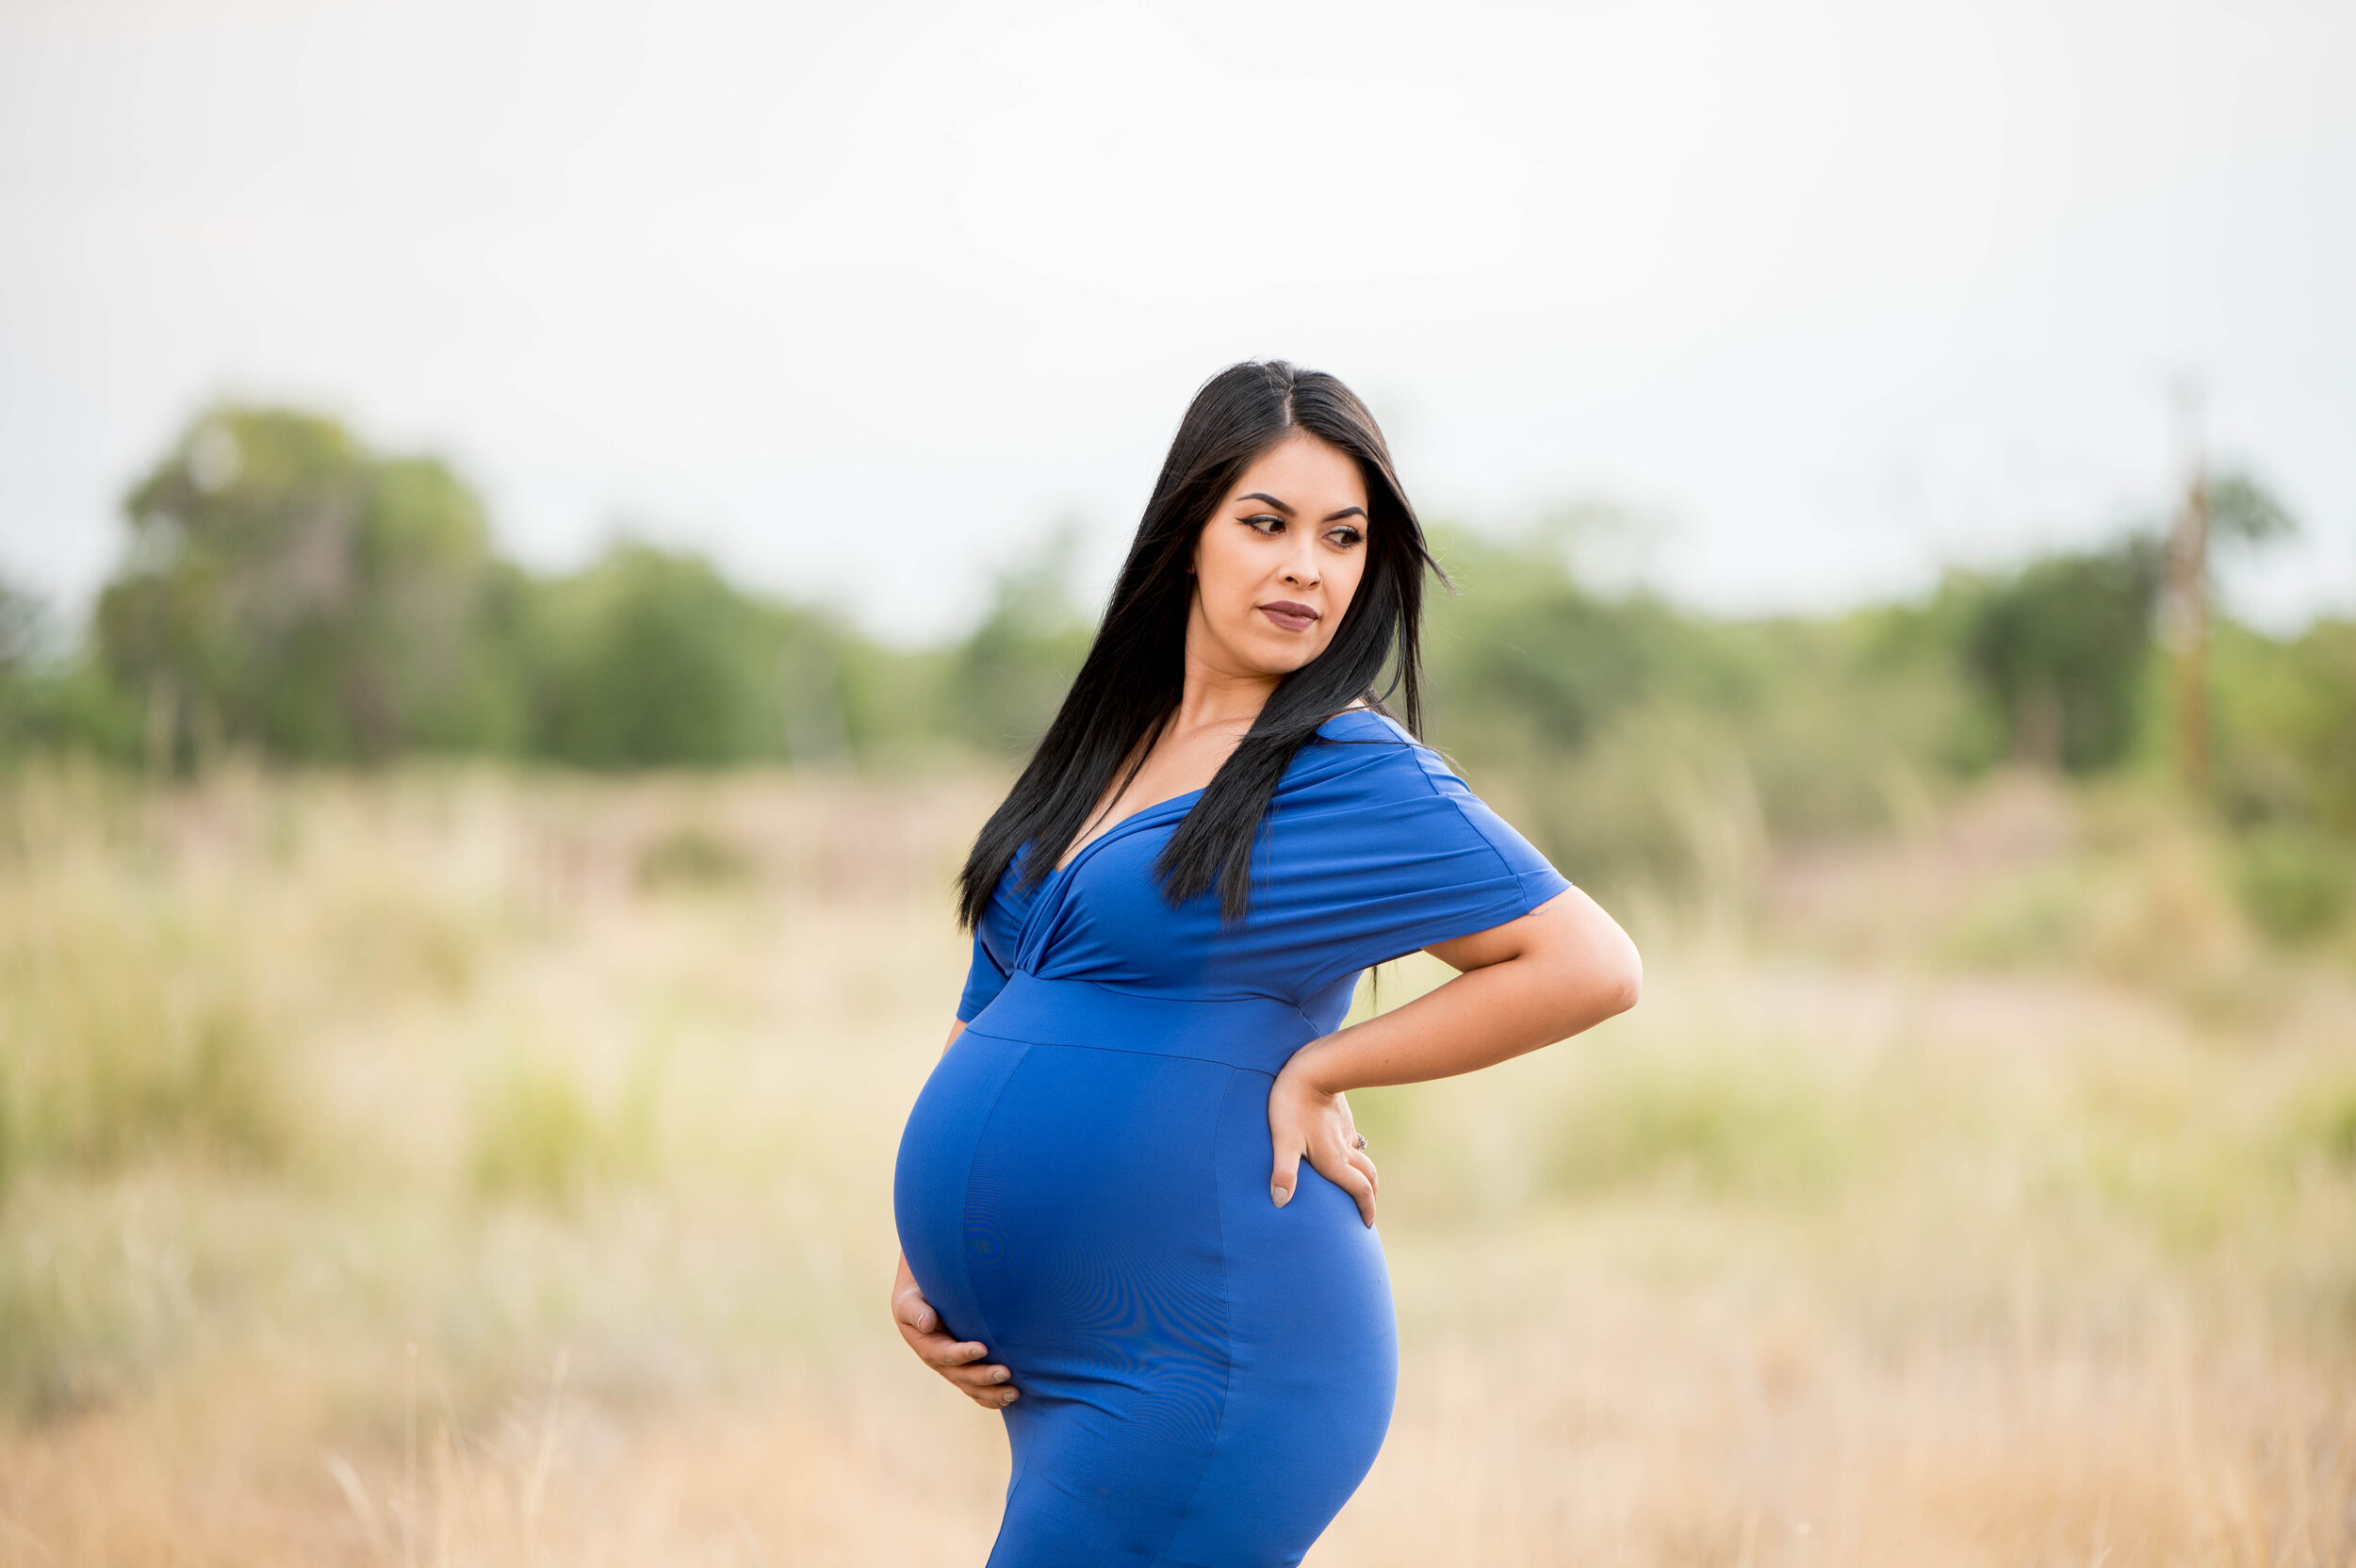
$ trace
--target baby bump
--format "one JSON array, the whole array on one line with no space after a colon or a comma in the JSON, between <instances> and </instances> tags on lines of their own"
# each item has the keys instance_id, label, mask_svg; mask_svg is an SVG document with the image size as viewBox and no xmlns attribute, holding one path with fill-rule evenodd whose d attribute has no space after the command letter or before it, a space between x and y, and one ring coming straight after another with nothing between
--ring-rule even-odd
<instances>
[{"instance_id":1,"label":"baby bump","mask_svg":"<svg viewBox=\"0 0 2356 1568\"><path fill-rule=\"evenodd\" d=\"M1397 1364L1390 1298L1379 1241L1347 1195L1304 1166L1296 1197L1281 1211L1268 1199L1268 1074L1185 1056L1012 1041L968 1029L943 1057L909 1117L896 1168L895 1210L910 1269L953 1332L984 1342L1011 1370L1023 1397L1007 1412L1021 1468L1050 1464L1062 1490L1156 1503L1196 1520L1240 1508L1291 1516L1312 1540L1370 1464L1388 1421Z\"/></svg>"},{"instance_id":2,"label":"baby bump","mask_svg":"<svg viewBox=\"0 0 2356 1568\"><path fill-rule=\"evenodd\" d=\"M1226 1325L1216 1169L1219 1112L1234 1069L1186 1058L1013 1042L968 1030L944 1057L915 1106L904 1134L894 1188L898 1223L912 1272L956 1333L985 1341L1026 1389L1066 1380L1123 1382L1200 1377L1201 1366L1223 1360ZM1216 1380L1195 1392L1203 1423L1215 1419Z\"/></svg>"}]
</instances>

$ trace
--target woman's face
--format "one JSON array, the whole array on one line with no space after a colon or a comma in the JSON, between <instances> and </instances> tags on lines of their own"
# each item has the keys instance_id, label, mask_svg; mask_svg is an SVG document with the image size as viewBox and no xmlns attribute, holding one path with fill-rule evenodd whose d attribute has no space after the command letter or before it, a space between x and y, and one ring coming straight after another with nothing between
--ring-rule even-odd
<instances>
[{"instance_id":1,"label":"woman's face","mask_svg":"<svg viewBox=\"0 0 2356 1568\"><path fill-rule=\"evenodd\" d=\"M1188 627L1188 652L1225 675L1281 677L1308 663L1326 649L1365 573L1368 523L1366 486L1356 463L1339 449L1306 433L1296 431L1247 466L1200 533L1193 552L1194 594Z\"/></svg>"}]
</instances>

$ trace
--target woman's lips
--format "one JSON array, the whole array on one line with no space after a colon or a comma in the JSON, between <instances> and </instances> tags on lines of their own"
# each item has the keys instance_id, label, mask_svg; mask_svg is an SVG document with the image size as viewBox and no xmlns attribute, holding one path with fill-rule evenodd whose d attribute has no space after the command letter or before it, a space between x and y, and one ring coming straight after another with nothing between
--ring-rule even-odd
<instances>
[{"instance_id":1,"label":"woman's lips","mask_svg":"<svg viewBox=\"0 0 2356 1568\"><path fill-rule=\"evenodd\" d=\"M1299 632L1312 627L1319 618L1319 612L1308 606L1292 601L1274 601L1256 606L1274 624L1284 630Z\"/></svg>"}]
</instances>

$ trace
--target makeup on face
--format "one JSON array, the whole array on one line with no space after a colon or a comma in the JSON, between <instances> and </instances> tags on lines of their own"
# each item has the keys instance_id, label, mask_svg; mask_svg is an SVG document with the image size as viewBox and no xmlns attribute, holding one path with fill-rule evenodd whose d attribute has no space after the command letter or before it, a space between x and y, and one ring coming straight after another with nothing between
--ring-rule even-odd
<instances>
[{"instance_id":1,"label":"makeup on face","mask_svg":"<svg viewBox=\"0 0 2356 1568\"><path fill-rule=\"evenodd\" d=\"M1264 674L1280 675L1305 664L1325 650L1364 574L1368 523L1365 481L1352 458L1306 433L1288 436L1249 466L1207 522L1196 547L1197 607L1205 630L1229 662Z\"/></svg>"}]
</instances>

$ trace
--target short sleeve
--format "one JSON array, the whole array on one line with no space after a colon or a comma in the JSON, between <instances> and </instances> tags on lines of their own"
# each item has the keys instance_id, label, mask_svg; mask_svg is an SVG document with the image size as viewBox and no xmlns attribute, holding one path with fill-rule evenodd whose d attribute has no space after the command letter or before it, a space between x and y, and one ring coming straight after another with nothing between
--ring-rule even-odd
<instances>
[{"instance_id":1,"label":"short sleeve","mask_svg":"<svg viewBox=\"0 0 2356 1568\"><path fill-rule=\"evenodd\" d=\"M1573 885L1532 844L1482 801L1435 753L1383 721L1391 739L1336 744L1318 779L1283 810L1269 842L1266 877L1253 880L1255 911L1248 924L1298 954L1304 964L1303 994L1380 962L1516 920Z\"/></svg>"},{"instance_id":2,"label":"short sleeve","mask_svg":"<svg viewBox=\"0 0 2356 1568\"><path fill-rule=\"evenodd\" d=\"M969 1022L989 1005L1006 983L1009 974L991 956L978 928L974 933L970 969L956 1014L958 1021Z\"/></svg>"}]
</instances>

